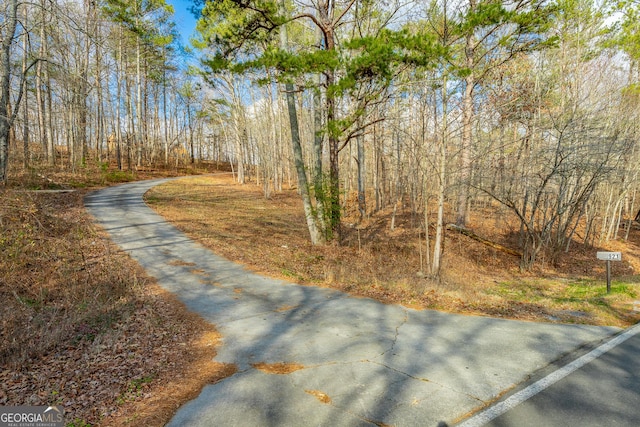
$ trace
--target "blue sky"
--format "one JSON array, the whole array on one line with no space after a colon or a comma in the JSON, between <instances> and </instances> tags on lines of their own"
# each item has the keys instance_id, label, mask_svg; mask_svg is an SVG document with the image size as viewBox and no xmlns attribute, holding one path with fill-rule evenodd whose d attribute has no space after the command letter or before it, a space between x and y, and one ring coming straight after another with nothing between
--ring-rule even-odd
<instances>
[{"instance_id":1,"label":"blue sky","mask_svg":"<svg viewBox=\"0 0 640 427\"><path fill-rule=\"evenodd\" d=\"M189 10L193 3L189 0L166 0L167 3L173 5L175 12L174 19L177 25L178 30L182 36L182 41L186 47L189 43L189 39L195 29L195 19Z\"/></svg>"}]
</instances>

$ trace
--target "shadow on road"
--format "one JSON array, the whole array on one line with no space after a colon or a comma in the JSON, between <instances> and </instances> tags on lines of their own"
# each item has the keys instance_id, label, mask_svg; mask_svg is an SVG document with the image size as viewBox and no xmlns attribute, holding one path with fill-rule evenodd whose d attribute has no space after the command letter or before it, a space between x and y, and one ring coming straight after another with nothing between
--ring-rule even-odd
<instances>
[{"instance_id":1,"label":"shadow on road","mask_svg":"<svg viewBox=\"0 0 640 427\"><path fill-rule=\"evenodd\" d=\"M297 285L259 276L219 257L189 239L145 205L141 197L147 189L164 180L108 188L87 197L86 206L116 243L129 253L164 287L178 296L188 307L216 325L224 339L215 360L238 365L238 373L204 389L199 397L180 408L169 426L225 425L246 426L345 425L442 426L480 408L510 388L526 379L530 373L584 344L602 339L616 329L568 325L547 325L415 310L348 295L329 289ZM305 368L286 374L267 373L253 367L257 364L298 363Z\"/></svg>"}]
</instances>

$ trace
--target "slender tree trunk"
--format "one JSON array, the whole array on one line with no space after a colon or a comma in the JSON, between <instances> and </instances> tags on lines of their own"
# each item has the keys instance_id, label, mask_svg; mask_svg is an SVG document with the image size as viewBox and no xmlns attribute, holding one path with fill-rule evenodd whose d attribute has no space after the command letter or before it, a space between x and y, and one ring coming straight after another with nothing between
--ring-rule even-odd
<instances>
[{"instance_id":1,"label":"slender tree trunk","mask_svg":"<svg viewBox=\"0 0 640 427\"><path fill-rule=\"evenodd\" d=\"M382 207L383 202L382 197L382 186L384 185L382 182L383 169L382 154L382 149L379 145L375 125L374 126L373 148L374 150L374 161L375 165L374 182L373 184L375 193L375 211L378 212Z\"/></svg>"},{"instance_id":2,"label":"slender tree trunk","mask_svg":"<svg viewBox=\"0 0 640 427\"><path fill-rule=\"evenodd\" d=\"M237 111L235 115L235 152L237 164L237 181L241 184L245 184L246 180L245 175L244 152L244 142L246 138L246 122L242 106L238 101L237 106Z\"/></svg>"},{"instance_id":3,"label":"slender tree trunk","mask_svg":"<svg viewBox=\"0 0 640 427\"><path fill-rule=\"evenodd\" d=\"M134 110L132 101L131 86L128 76L125 75L125 93L127 108L128 115L129 119L128 128L129 129L126 135L126 150L127 170L132 171L132 141L135 147L136 139L136 134L134 114Z\"/></svg>"},{"instance_id":4,"label":"slender tree trunk","mask_svg":"<svg viewBox=\"0 0 640 427\"><path fill-rule=\"evenodd\" d=\"M53 125L53 116L52 112L53 110L53 94L51 88L51 79L49 71L49 68L46 63L43 69L43 77L47 89L44 95L45 95L46 104L43 108L43 115L45 118L45 134L47 146L47 156L49 165L54 166L58 155L56 149L56 145L58 134ZM47 47L45 54L44 58L48 58L48 49Z\"/></svg>"},{"instance_id":5,"label":"slender tree trunk","mask_svg":"<svg viewBox=\"0 0 640 427\"><path fill-rule=\"evenodd\" d=\"M437 116L438 118L437 103L434 103L434 112L436 136L439 150L438 157L438 201L436 225L436 233L434 243L431 271L435 276L439 276L441 266L442 250L444 239L444 215L446 172L447 160L446 162L448 133L448 99L447 86L448 80L445 73L443 80L441 91L442 118L441 120L440 129L438 129Z\"/></svg>"},{"instance_id":6,"label":"slender tree trunk","mask_svg":"<svg viewBox=\"0 0 640 427\"><path fill-rule=\"evenodd\" d=\"M357 152L358 178L357 176L358 184L358 207L360 215L360 219L363 220L366 215L366 195L365 193L366 189L365 185L366 175L365 162L365 158L364 135L359 135L356 140L357 144Z\"/></svg>"},{"instance_id":7,"label":"slender tree trunk","mask_svg":"<svg viewBox=\"0 0 640 427\"><path fill-rule=\"evenodd\" d=\"M30 140L29 129L29 120L28 97L28 86L26 83L23 88L23 97L24 101L23 110L23 166L25 170L29 167L29 144ZM28 38L24 36L23 43L23 49L24 53L22 65L22 72L26 77L27 69L27 58L29 49L28 42ZM27 9L27 4L24 7L24 25L28 27L28 20L29 12Z\"/></svg>"},{"instance_id":8,"label":"slender tree trunk","mask_svg":"<svg viewBox=\"0 0 640 427\"><path fill-rule=\"evenodd\" d=\"M88 134L87 129L89 124L88 119L87 95L88 89L88 65L89 57L87 52L87 57L85 57L82 66L78 91L77 96L78 122L78 141L80 154L79 163L84 166L86 163L88 156ZM87 44L87 50L89 49Z\"/></svg>"},{"instance_id":9,"label":"slender tree trunk","mask_svg":"<svg viewBox=\"0 0 640 427\"><path fill-rule=\"evenodd\" d=\"M142 133L142 78L141 74L142 72L141 66L142 56L141 37L139 34L135 34L135 65L136 69L135 78L135 87L136 91L135 104L135 114L131 111L131 134L135 136L136 162L136 167L141 167L142 157L142 146L143 140ZM138 9L140 6L140 2L136 1L134 11L136 15L135 22L137 28L139 24L139 20L138 15L142 12ZM133 106L131 103L131 108L133 111Z\"/></svg>"},{"instance_id":10,"label":"slender tree trunk","mask_svg":"<svg viewBox=\"0 0 640 427\"><path fill-rule=\"evenodd\" d=\"M14 39L17 26L17 11L18 5L17 0L8 0L5 6L6 16L2 26L0 26L1 35L0 44L0 184L6 184L9 153L9 135L13 120L10 116L9 106L10 96L10 79L11 63L10 58L11 50L11 46Z\"/></svg>"},{"instance_id":11,"label":"slender tree trunk","mask_svg":"<svg viewBox=\"0 0 640 427\"><path fill-rule=\"evenodd\" d=\"M168 128L167 105L167 98L166 89L167 83L166 68L166 63L163 62L163 71L162 94L163 113L164 135L164 166L167 167L169 162L169 137ZM163 61L166 61L166 51L167 53L166 46L164 48L164 56Z\"/></svg>"},{"instance_id":12,"label":"slender tree trunk","mask_svg":"<svg viewBox=\"0 0 640 427\"><path fill-rule=\"evenodd\" d=\"M188 134L189 139L190 157L190 163L193 165L195 162L195 155L193 135L193 129L191 109L191 105L188 99L186 104L187 114L187 123L189 135Z\"/></svg>"},{"instance_id":13,"label":"slender tree trunk","mask_svg":"<svg viewBox=\"0 0 640 427\"><path fill-rule=\"evenodd\" d=\"M48 56L48 40L46 31L46 27L49 19L46 7L46 0L40 0L40 9L42 13L39 36L40 40L39 56L43 61L38 62L36 69L36 102L37 114L40 138L44 153L49 166L55 166L55 149L53 139L51 123L47 120L47 102L48 98L44 91L45 86L49 88L49 77L47 65L45 61Z\"/></svg>"},{"instance_id":14,"label":"slender tree trunk","mask_svg":"<svg viewBox=\"0 0 640 427\"><path fill-rule=\"evenodd\" d=\"M339 141L337 136L331 131L329 131L328 143L329 147L329 226L333 238L339 242L341 239L341 219L340 196L339 153ZM332 124L336 118L335 111L335 97L327 92L326 100L327 122ZM327 72L327 87L331 87L334 84L335 78L333 71Z\"/></svg>"},{"instance_id":15,"label":"slender tree trunk","mask_svg":"<svg viewBox=\"0 0 640 427\"><path fill-rule=\"evenodd\" d=\"M104 100L102 88L102 54L101 43L96 43L96 93L97 97L96 126L96 150L99 161L103 161L104 157L103 150L105 147L104 116ZM95 34L98 36L98 25L96 20ZM106 87L108 88L108 72L106 76L107 83ZM106 158L108 163L108 148Z\"/></svg>"},{"instance_id":16,"label":"slender tree trunk","mask_svg":"<svg viewBox=\"0 0 640 427\"><path fill-rule=\"evenodd\" d=\"M472 127L473 123L474 107L474 91L476 82L474 74L475 60L475 44L476 42L474 34L471 32L466 36L464 53L465 51L466 67L469 73L465 78L465 90L463 98L463 129L461 153L461 159L460 187L456 223L459 227L466 227L468 218L467 206L468 208L471 171ZM476 8L476 0L469 0L469 7L473 12Z\"/></svg>"},{"instance_id":17,"label":"slender tree trunk","mask_svg":"<svg viewBox=\"0 0 640 427\"><path fill-rule=\"evenodd\" d=\"M325 238L314 214L310 196L306 169L305 168L300 136L294 88L293 83L285 83L285 93L291 133L291 140L295 166L297 171L299 191L302 199L305 216L312 244L317 245L325 243ZM288 49L288 44L286 28L284 25L281 30L281 45L282 49ZM284 7L284 0L282 4Z\"/></svg>"},{"instance_id":18,"label":"slender tree trunk","mask_svg":"<svg viewBox=\"0 0 640 427\"><path fill-rule=\"evenodd\" d=\"M142 128L142 90L141 67L141 55L142 57L141 48L140 37L136 35L136 112L135 116L137 120L137 126L131 128L137 136L136 139L136 166L141 168L142 164L143 135Z\"/></svg>"},{"instance_id":19,"label":"slender tree trunk","mask_svg":"<svg viewBox=\"0 0 640 427\"><path fill-rule=\"evenodd\" d=\"M400 138L399 131L395 131L393 138L395 140L396 158L395 190L394 192L393 209L390 227L391 231L395 229L395 224L398 204L401 202L401 195L400 195L402 186L400 178L401 162L401 157Z\"/></svg>"},{"instance_id":20,"label":"slender tree trunk","mask_svg":"<svg viewBox=\"0 0 640 427\"><path fill-rule=\"evenodd\" d=\"M150 121L149 116L149 93L148 62L147 58L143 56L143 61L142 76L143 80L142 85L142 90L141 130L141 148L139 152L139 158L138 162L141 167L144 163L149 161L149 151L152 149L149 136L149 125Z\"/></svg>"},{"instance_id":21,"label":"slender tree trunk","mask_svg":"<svg viewBox=\"0 0 640 427\"><path fill-rule=\"evenodd\" d=\"M84 55L81 66L80 74L78 106L79 112L79 130L81 149L81 164L85 166L88 159L88 129L90 125L88 118L89 115L88 110L87 101L89 89L89 69L93 30L92 22L94 18L94 2L85 0L86 18L84 39L85 37L85 48Z\"/></svg>"},{"instance_id":22,"label":"slender tree trunk","mask_svg":"<svg viewBox=\"0 0 640 427\"><path fill-rule=\"evenodd\" d=\"M310 198L309 189L302 151L295 100L294 85L288 82L285 86L286 97L291 131L292 147L294 155L294 161L298 177L299 191L301 195L307 224L310 234L312 244L317 245L325 243L324 236L317 224Z\"/></svg>"},{"instance_id":23,"label":"slender tree trunk","mask_svg":"<svg viewBox=\"0 0 640 427\"><path fill-rule=\"evenodd\" d=\"M469 190L471 174L471 157L470 153L471 145L471 126L473 105L472 100L472 84L469 77L467 77L467 88L465 92L463 103L463 134L461 154L460 193L459 193L456 223L458 226L465 227L468 220L468 215L467 208L469 200Z\"/></svg>"},{"instance_id":24,"label":"slender tree trunk","mask_svg":"<svg viewBox=\"0 0 640 427\"><path fill-rule=\"evenodd\" d=\"M317 224L321 228L324 235L326 235L325 225L326 223L325 216L326 208L325 204L326 200L324 189L323 164L323 145L324 140L323 129L322 102L320 76L318 76L318 89L313 94L314 116L314 145L313 147L315 156L314 171L314 188L317 216L318 219Z\"/></svg>"},{"instance_id":25,"label":"slender tree trunk","mask_svg":"<svg viewBox=\"0 0 640 427\"><path fill-rule=\"evenodd\" d=\"M123 65L122 42L122 30L119 28L118 53L118 60L116 64L116 90L117 94L115 104L116 132L116 153L118 170L122 170L122 142L121 119L120 105L121 101L122 83L121 69Z\"/></svg>"},{"instance_id":26,"label":"slender tree trunk","mask_svg":"<svg viewBox=\"0 0 640 427\"><path fill-rule=\"evenodd\" d=\"M340 242L341 238L341 217L340 194L339 153L339 140L334 131L331 131L331 126L334 122L336 118L336 101L335 96L330 89L335 83L335 70L331 70L325 71L326 85L327 90L325 100L325 106L328 134L329 162L329 204L328 209L329 219L328 230L331 230L332 238ZM332 51L336 49L335 40L335 27L336 23L333 22L334 4L330 1L323 1L318 3L318 8L324 41L324 46L327 51Z\"/></svg>"}]
</instances>

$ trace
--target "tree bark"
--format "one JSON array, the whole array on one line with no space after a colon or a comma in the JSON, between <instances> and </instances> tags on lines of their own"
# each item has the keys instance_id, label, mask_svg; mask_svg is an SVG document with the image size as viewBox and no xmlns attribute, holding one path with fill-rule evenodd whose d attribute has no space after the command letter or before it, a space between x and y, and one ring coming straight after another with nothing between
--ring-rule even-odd
<instances>
[{"instance_id":1,"label":"tree bark","mask_svg":"<svg viewBox=\"0 0 640 427\"><path fill-rule=\"evenodd\" d=\"M311 200L307 175L302 150L294 88L293 83L285 83L285 93L291 133L291 140L294 157L294 162L298 178L299 191L302 199L305 216L312 244L319 245L325 243L325 237L321 229L318 225ZM282 49L288 49L288 44L286 27L282 25L280 39ZM285 2L282 2L283 7Z\"/></svg>"},{"instance_id":2,"label":"tree bark","mask_svg":"<svg viewBox=\"0 0 640 427\"><path fill-rule=\"evenodd\" d=\"M141 167L142 165L143 134L142 129L142 88L141 65L141 55L142 57L141 49L140 36L136 35L136 101L135 116L137 120L136 126L132 128L137 135L136 138L136 167Z\"/></svg>"},{"instance_id":3,"label":"tree bark","mask_svg":"<svg viewBox=\"0 0 640 427\"><path fill-rule=\"evenodd\" d=\"M465 49L466 67L469 74L465 77L465 90L463 98L463 129L461 153L461 160L460 187L456 223L457 226L465 227L468 220L468 215L467 208L469 200L469 192L471 173L472 130L474 109L474 89L476 83L474 73L475 59L474 61L475 38L472 32L466 36ZM476 6L475 0L470 0L470 7L473 11Z\"/></svg>"},{"instance_id":4,"label":"tree bark","mask_svg":"<svg viewBox=\"0 0 640 427\"><path fill-rule=\"evenodd\" d=\"M325 107L328 132L329 164L329 185L328 228L332 235L331 237L339 242L341 239L341 218L340 195L339 152L339 139L332 127L336 117L336 99L331 89L335 83L335 70L330 69L325 72L326 85L327 91L325 101ZM329 1L320 1L318 5L320 29L322 33L325 50L329 52L335 50L335 29L336 23L333 16L334 11L333 2Z\"/></svg>"},{"instance_id":5,"label":"tree bark","mask_svg":"<svg viewBox=\"0 0 640 427\"><path fill-rule=\"evenodd\" d=\"M324 235L326 235L325 225L326 199L324 188L323 165L323 151L324 139L323 128L322 105L322 98L320 76L318 76L318 89L313 93L314 116L314 151L315 155L314 172L314 192L316 204L317 218L317 225L321 228Z\"/></svg>"},{"instance_id":6,"label":"tree bark","mask_svg":"<svg viewBox=\"0 0 640 427\"><path fill-rule=\"evenodd\" d=\"M356 139L357 143L357 157L358 175L357 179L358 183L358 207L360 215L360 220L364 219L366 215L366 187L365 182L366 178L365 159L364 134L360 134Z\"/></svg>"},{"instance_id":7,"label":"tree bark","mask_svg":"<svg viewBox=\"0 0 640 427\"><path fill-rule=\"evenodd\" d=\"M6 184L9 155L9 135L13 122L12 118L9 111L10 93L10 77L11 63L10 58L11 50L11 46L14 39L17 26L17 12L18 4L17 0L10 0L5 4L6 16L3 27L0 49L0 184ZM18 105L15 106L17 111Z\"/></svg>"},{"instance_id":8,"label":"tree bark","mask_svg":"<svg viewBox=\"0 0 640 427\"><path fill-rule=\"evenodd\" d=\"M118 60L116 63L116 94L117 92L115 109L116 127L115 131L116 137L116 153L118 170L122 170L122 142L121 119L120 107L122 87L122 74L121 72L123 56L122 51L123 50L122 43L122 31L120 27L119 31L118 50Z\"/></svg>"},{"instance_id":9,"label":"tree bark","mask_svg":"<svg viewBox=\"0 0 640 427\"><path fill-rule=\"evenodd\" d=\"M448 105L447 78L445 74L443 81L441 92L442 116L441 128L439 137L437 121L435 125L439 149L438 158L438 202L436 226L436 233L434 243L431 272L435 277L439 275L441 266L442 250L444 239L444 215L446 170L447 160L446 162L448 131ZM437 104L434 102L434 117L437 117Z\"/></svg>"},{"instance_id":10,"label":"tree bark","mask_svg":"<svg viewBox=\"0 0 640 427\"><path fill-rule=\"evenodd\" d=\"M292 148L294 155L294 161L298 178L298 183L301 196L307 224L310 234L312 244L316 245L325 244L324 236L317 224L310 198L307 176L302 151L295 101L294 87L292 83L287 83L285 86L288 113L291 131Z\"/></svg>"},{"instance_id":11,"label":"tree bark","mask_svg":"<svg viewBox=\"0 0 640 427\"><path fill-rule=\"evenodd\" d=\"M26 170L29 166L29 144L30 140L29 129L28 92L28 87L26 83L23 88L23 97L24 101L23 106L23 168ZM23 41L23 48L24 54L22 64L22 72L25 76L27 72L27 53L29 49L27 36ZM24 6L24 25L28 27L28 20L29 12L26 3Z\"/></svg>"},{"instance_id":12,"label":"tree bark","mask_svg":"<svg viewBox=\"0 0 640 427\"><path fill-rule=\"evenodd\" d=\"M164 163L165 169L168 165L169 161L169 138L168 125L167 102L167 93L166 58L166 54L167 50L165 45L163 52L164 52L163 59L163 72L162 95L163 114L164 136Z\"/></svg>"}]
</instances>

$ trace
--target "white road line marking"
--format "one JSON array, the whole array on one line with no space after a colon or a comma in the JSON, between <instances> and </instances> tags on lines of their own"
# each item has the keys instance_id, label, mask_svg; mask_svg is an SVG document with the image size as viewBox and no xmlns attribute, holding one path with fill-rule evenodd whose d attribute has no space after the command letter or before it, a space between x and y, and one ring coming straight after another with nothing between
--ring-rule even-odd
<instances>
[{"instance_id":1,"label":"white road line marking","mask_svg":"<svg viewBox=\"0 0 640 427\"><path fill-rule=\"evenodd\" d=\"M484 425L518 405L529 399L555 383L619 345L636 334L640 333L640 323L629 328L622 333L588 353L552 373L506 399L473 416L460 424L456 427L479 427Z\"/></svg>"}]
</instances>

